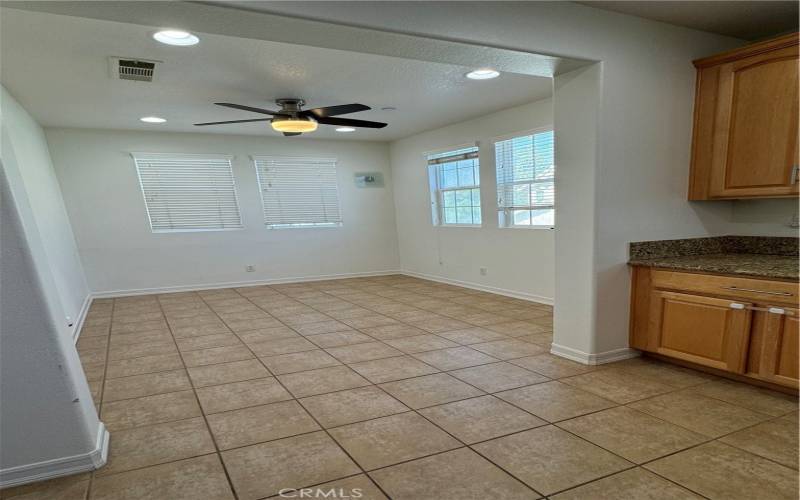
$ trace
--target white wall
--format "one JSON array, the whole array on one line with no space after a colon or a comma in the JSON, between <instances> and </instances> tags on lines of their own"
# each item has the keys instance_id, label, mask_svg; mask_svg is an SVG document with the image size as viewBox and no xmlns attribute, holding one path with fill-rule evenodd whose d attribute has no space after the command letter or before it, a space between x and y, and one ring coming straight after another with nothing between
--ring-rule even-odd
<instances>
[{"instance_id":1,"label":"white wall","mask_svg":"<svg viewBox=\"0 0 800 500\"><path fill-rule=\"evenodd\" d=\"M798 228L790 225L794 219L797 223L798 211L798 199L767 199L765 200L738 200L730 202L732 206L730 234L765 236L798 236Z\"/></svg>"},{"instance_id":2,"label":"white wall","mask_svg":"<svg viewBox=\"0 0 800 500\"><path fill-rule=\"evenodd\" d=\"M177 287L197 287L214 284L390 271L399 267L388 150L386 143L195 134L66 129L47 129L46 134L92 292L101 293ZM244 229L231 231L151 233L130 151L149 152L222 153L235 155L233 166ZM338 158L340 197L344 226L337 228L267 230L264 225L255 171L250 158L252 154L331 156ZM364 171L383 172L386 188L356 188L352 174ZM246 265L255 265L256 272L245 272Z\"/></svg>"},{"instance_id":3,"label":"white wall","mask_svg":"<svg viewBox=\"0 0 800 500\"><path fill-rule=\"evenodd\" d=\"M1 86L2 102L0 120L2 137L0 183L0 231L0 402L0 487L43 478L50 474L74 473L76 467L88 470L99 464L92 458L98 455L106 434L98 419L65 316L70 314L74 319L88 293L42 130L30 116ZM74 457L66 462L50 462L65 457Z\"/></svg>"},{"instance_id":4,"label":"white wall","mask_svg":"<svg viewBox=\"0 0 800 500\"><path fill-rule=\"evenodd\" d=\"M547 99L422 133L391 143L391 160L400 251L401 268L405 271L492 288L524 296L552 304L554 281L554 238L552 229L498 228L495 165L493 139L515 133L552 125L552 101ZM480 146L481 199L483 223L481 227L451 227L433 226L431 218L431 203L425 154L461 145L476 143ZM480 274L480 267L488 268L485 277Z\"/></svg>"}]
</instances>

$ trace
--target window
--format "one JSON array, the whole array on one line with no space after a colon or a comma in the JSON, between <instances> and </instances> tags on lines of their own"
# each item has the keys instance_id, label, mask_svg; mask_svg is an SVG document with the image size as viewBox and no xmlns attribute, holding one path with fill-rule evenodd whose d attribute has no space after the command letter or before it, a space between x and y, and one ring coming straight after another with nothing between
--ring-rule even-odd
<instances>
[{"instance_id":1,"label":"window","mask_svg":"<svg viewBox=\"0 0 800 500\"><path fill-rule=\"evenodd\" d=\"M434 225L472 225L479 226L481 222L480 187L478 147L471 147L427 156L433 211L432 215Z\"/></svg>"},{"instance_id":2,"label":"window","mask_svg":"<svg viewBox=\"0 0 800 500\"><path fill-rule=\"evenodd\" d=\"M501 141L495 143L499 223L500 227L554 227L554 175L555 171L554 156L554 134L552 129L528 135L524 135Z\"/></svg>"},{"instance_id":3,"label":"window","mask_svg":"<svg viewBox=\"0 0 800 500\"><path fill-rule=\"evenodd\" d=\"M264 221L268 228L340 227L342 222L338 195L336 158L278 157L256 156L254 160L261 193Z\"/></svg>"},{"instance_id":4,"label":"window","mask_svg":"<svg viewBox=\"0 0 800 500\"><path fill-rule=\"evenodd\" d=\"M165 232L240 229L242 225L231 164L232 157L220 155L161 154L135 153L133 154L152 232Z\"/></svg>"}]
</instances>

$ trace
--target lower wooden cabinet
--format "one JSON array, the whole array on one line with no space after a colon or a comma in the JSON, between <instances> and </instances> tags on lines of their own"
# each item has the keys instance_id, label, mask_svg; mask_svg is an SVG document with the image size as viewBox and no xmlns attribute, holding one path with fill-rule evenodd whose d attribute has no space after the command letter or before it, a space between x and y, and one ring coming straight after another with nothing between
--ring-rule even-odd
<instances>
[{"instance_id":1,"label":"lower wooden cabinet","mask_svg":"<svg viewBox=\"0 0 800 500\"><path fill-rule=\"evenodd\" d=\"M632 300L630 342L632 347L676 359L789 387L798 388L800 357L800 324L797 306L797 283L706 275L636 267L634 273Z\"/></svg>"}]
</instances>

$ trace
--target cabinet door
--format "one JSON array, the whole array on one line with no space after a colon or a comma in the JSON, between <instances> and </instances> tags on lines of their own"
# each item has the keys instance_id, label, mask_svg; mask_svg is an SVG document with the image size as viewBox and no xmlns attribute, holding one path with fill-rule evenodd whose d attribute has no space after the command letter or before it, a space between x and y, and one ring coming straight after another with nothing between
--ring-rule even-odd
<instances>
[{"instance_id":1,"label":"cabinet door","mask_svg":"<svg viewBox=\"0 0 800 500\"><path fill-rule=\"evenodd\" d=\"M648 350L676 358L728 371L740 373L744 372L751 321L751 304L709 297L665 291L653 291L650 304L650 324L648 330Z\"/></svg>"},{"instance_id":2,"label":"cabinet door","mask_svg":"<svg viewBox=\"0 0 800 500\"><path fill-rule=\"evenodd\" d=\"M785 309L786 314L767 313L763 334L759 367L759 377L763 379L784 385L797 388L799 375L800 355L798 338L800 334L800 321L798 321L798 309Z\"/></svg>"},{"instance_id":3,"label":"cabinet door","mask_svg":"<svg viewBox=\"0 0 800 500\"><path fill-rule=\"evenodd\" d=\"M719 70L718 91L712 142L712 159L709 192L711 197L729 197L788 196L798 194L797 174L798 154L798 50L795 46L756 55L722 65Z\"/></svg>"}]
</instances>

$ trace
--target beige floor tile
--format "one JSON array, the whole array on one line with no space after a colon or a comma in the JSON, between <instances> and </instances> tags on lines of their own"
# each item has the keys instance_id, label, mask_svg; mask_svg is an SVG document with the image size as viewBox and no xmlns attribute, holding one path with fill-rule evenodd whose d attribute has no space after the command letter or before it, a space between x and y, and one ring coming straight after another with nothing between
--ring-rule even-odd
<instances>
[{"instance_id":1,"label":"beige floor tile","mask_svg":"<svg viewBox=\"0 0 800 500\"><path fill-rule=\"evenodd\" d=\"M572 377L560 379L560 381L618 403L623 404L669 392L674 391L674 387L660 381L649 378L638 378L620 370L615 370L608 368L604 368L595 371Z\"/></svg>"},{"instance_id":2,"label":"beige floor tile","mask_svg":"<svg viewBox=\"0 0 800 500\"><path fill-rule=\"evenodd\" d=\"M586 365L569 360L548 353L535 356L515 359L508 362L536 372L552 379L557 379L581 374L596 370L599 366Z\"/></svg>"},{"instance_id":3,"label":"beige floor tile","mask_svg":"<svg viewBox=\"0 0 800 500\"><path fill-rule=\"evenodd\" d=\"M524 485L473 451L463 448L370 472L371 477L394 499L401 500L433 499L438 500L509 500L513 499L530 500L539 496Z\"/></svg>"},{"instance_id":4,"label":"beige floor tile","mask_svg":"<svg viewBox=\"0 0 800 500\"><path fill-rule=\"evenodd\" d=\"M382 388L408 406L415 409L442 404L481 395L485 393L445 373L440 373L380 384Z\"/></svg>"},{"instance_id":5,"label":"beige floor tile","mask_svg":"<svg viewBox=\"0 0 800 500\"><path fill-rule=\"evenodd\" d=\"M711 437L718 437L758 423L770 418L766 415L718 400L700 395L692 392L681 391L631 403L630 407L704 435Z\"/></svg>"},{"instance_id":6,"label":"beige floor tile","mask_svg":"<svg viewBox=\"0 0 800 500\"><path fill-rule=\"evenodd\" d=\"M86 337L80 336L78 341L76 345L78 350L106 348L109 342L109 337L105 336L88 336Z\"/></svg>"},{"instance_id":7,"label":"beige floor tile","mask_svg":"<svg viewBox=\"0 0 800 500\"><path fill-rule=\"evenodd\" d=\"M307 336L306 338L321 348L328 348L344 346L368 342L374 342L373 338L360 332L352 331L339 331L341 332L336 332L312 335Z\"/></svg>"},{"instance_id":8,"label":"beige floor tile","mask_svg":"<svg viewBox=\"0 0 800 500\"><path fill-rule=\"evenodd\" d=\"M237 333L249 331L282 326L282 323L278 320L272 317L263 317L265 318L253 319L226 320L226 325L232 330Z\"/></svg>"},{"instance_id":9,"label":"beige floor tile","mask_svg":"<svg viewBox=\"0 0 800 500\"><path fill-rule=\"evenodd\" d=\"M459 447L460 443L416 413L409 412L334 428L329 431L344 449L366 470L370 470Z\"/></svg>"},{"instance_id":10,"label":"beige floor tile","mask_svg":"<svg viewBox=\"0 0 800 500\"><path fill-rule=\"evenodd\" d=\"M338 360L322 350L313 350L260 358L273 374L278 375L334 366L342 364Z\"/></svg>"},{"instance_id":11,"label":"beige floor tile","mask_svg":"<svg viewBox=\"0 0 800 500\"><path fill-rule=\"evenodd\" d=\"M291 395L282 387L274 377L244 381L196 389L197 395L204 413L210 414L233 410L247 407L256 406L292 399Z\"/></svg>"},{"instance_id":12,"label":"beige floor tile","mask_svg":"<svg viewBox=\"0 0 800 500\"><path fill-rule=\"evenodd\" d=\"M716 499L747 499L794 500L798 498L797 471L775 463L730 446L717 442L711 442L661 459L646 465L645 467L670 480L686 487L706 497Z\"/></svg>"},{"instance_id":13,"label":"beige floor tile","mask_svg":"<svg viewBox=\"0 0 800 500\"><path fill-rule=\"evenodd\" d=\"M188 419L116 431L111 441L107 465L96 472L96 476L101 476L207 454L217 452L203 417Z\"/></svg>"},{"instance_id":14,"label":"beige floor tile","mask_svg":"<svg viewBox=\"0 0 800 500\"><path fill-rule=\"evenodd\" d=\"M4 499L25 500L85 500L89 486L90 474L84 473L42 481L4 489L0 490L0 498Z\"/></svg>"},{"instance_id":15,"label":"beige floor tile","mask_svg":"<svg viewBox=\"0 0 800 500\"><path fill-rule=\"evenodd\" d=\"M484 353L499 359L505 360L530 356L546 353L547 349L538 345L525 342L515 339L509 339L505 340L499 340L475 344L471 344L470 347Z\"/></svg>"},{"instance_id":16,"label":"beige floor tile","mask_svg":"<svg viewBox=\"0 0 800 500\"><path fill-rule=\"evenodd\" d=\"M298 325L293 328L302 335L307 336L337 332L352 331L351 327L341 322L333 319L316 323L310 323Z\"/></svg>"},{"instance_id":17,"label":"beige floor tile","mask_svg":"<svg viewBox=\"0 0 800 500\"><path fill-rule=\"evenodd\" d=\"M479 343L508 338L503 334L483 328L476 327L462 330L457 330L442 332L438 335L459 344L470 344Z\"/></svg>"},{"instance_id":18,"label":"beige floor tile","mask_svg":"<svg viewBox=\"0 0 800 500\"><path fill-rule=\"evenodd\" d=\"M780 416L790 412L799 410L797 398L786 394L737 382L724 380L719 380L692 388L691 391L713 398L773 416Z\"/></svg>"},{"instance_id":19,"label":"beige floor tile","mask_svg":"<svg viewBox=\"0 0 800 500\"><path fill-rule=\"evenodd\" d=\"M371 314L373 315L348 318L342 318L341 321L356 329L368 328L394 324L398 321L389 317L377 314Z\"/></svg>"},{"instance_id":20,"label":"beige floor tile","mask_svg":"<svg viewBox=\"0 0 800 500\"><path fill-rule=\"evenodd\" d=\"M508 321L510 322L489 325L486 328L493 331L515 337L526 335L546 332L551 330L544 326L534 324L524 321Z\"/></svg>"},{"instance_id":21,"label":"beige floor tile","mask_svg":"<svg viewBox=\"0 0 800 500\"><path fill-rule=\"evenodd\" d=\"M551 422L563 420L615 406L613 402L567 385L557 381L553 381L497 393L496 396L544 419Z\"/></svg>"},{"instance_id":22,"label":"beige floor tile","mask_svg":"<svg viewBox=\"0 0 800 500\"><path fill-rule=\"evenodd\" d=\"M221 321L218 321L210 324L176 327L171 328L173 335L175 339L190 337L205 336L209 335L231 333L231 330L224 325Z\"/></svg>"},{"instance_id":23,"label":"beige floor tile","mask_svg":"<svg viewBox=\"0 0 800 500\"><path fill-rule=\"evenodd\" d=\"M356 474L361 471L356 465L325 432L318 432L226 451L221 454L239 499L244 500L255 500L277 494L280 489L297 489Z\"/></svg>"},{"instance_id":24,"label":"beige floor tile","mask_svg":"<svg viewBox=\"0 0 800 500\"><path fill-rule=\"evenodd\" d=\"M138 358L146 356L173 354L178 352L171 339L168 341L146 342L131 344L120 344L114 343L109 349L109 360L117 360L134 358Z\"/></svg>"},{"instance_id":25,"label":"beige floor tile","mask_svg":"<svg viewBox=\"0 0 800 500\"><path fill-rule=\"evenodd\" d=\"M241 344L241 342L237 336L233 334L216 334L200 337L189 337L175 340L180 351L188 351L218 347L235 346Z\"/></svg>"},{"instance_id":26,"label":"beige floor tile","mask_svg":"<svg viewBox=\"0 0 800 500\"><path fill-rule=\"evenodd\" d=\"M103 401L107 402L172 392L193 389L185 370L181 370L161 372L106 380Z\"/></svg>"},{"instance_id":27,"label":"beige floor tile","mask_svg":"<svg viewBox=\"0 0 800 500\"><path fill-rule=\"evenodd\" d=\"M333 318L318 312L307 312L305 313L286 315L276 314L283 322L291 326L297 326L305 324L315 323L329 321Z\"/></svg>"},{"instance_id":28,"label":"beige floor tile","mask_svg":"<svg viewBox=\"0 0 800 500\"><path fill-rule=\"evenodd\" d=\"M304 398L299 401L313 417L325 428L334 427L408 411L407 407L377 387L370 386Z\"/></svg>"},{"instance_id":29,"label":"beige floor tile","mask_svg":"<svg viewBox=\"0 0 800 500\"><path fill-rule=\"evenodd\" d=\"M345 363L353 363L397 356L402 355L402 352L381 342L370 342L325 349L328 353Z\"/></svg>"},{"instance_id":30,"label":"beige floor tile","mask_svg":"<svg viewBox=\"0 0 800 500\"><path fill-rule=\"evenodd\" d=\"M271 375L267 369L256 359L188 368L187 371L193 383L196 388L254 379L267 377Z\"/></svg>"},{"instance_id":31,"label":"beige floor tile","mask_svg":"<svg viewBox=\"0 0 800 500\"><path fill-rule=\"evenodd\" d=\"M436 373L438 370L420 361L409 356L397 356L399 357L386 358L351 364L350 367L373 383L381 383Z\"/></svg>"},{"instance_id":32,"label":"beige floor tile","mask_svg":"<svg viewBox=\"0 0 800 500\"><path fill-rule=\"evenodd\" d=\"M469 444L490 439L547 424L546 422L493 396L483 396L419 410L421 414L463 442Z\"/></svg>"},{"instance_id":33,"label":"beige floor tile","mask_svg":"<svg viewBox=\"0 0 800 500\"><path fill-rule=\"evenodd\" d=\"M224 450L311 432L320 428L302 407L295 401L286 401L210 415L207 416L208 424L215 438L220 450Z\"/></svg>"},{"instance_id":34,"label":"beige floor tile","mask_svg":"<svg viewBox=\"0 0 800 500\"><path fill-rule=\"evenodd\" d=\"M554 426L545 426L474 445L474 449L542 494L547 495L581 484L630 467L633 464Z\"/></svg>"},{"instance_id":35,"label":"beige floor tile","mask_svg":"<svg viewBox=\"0 0 800 500\"><path fill-rule=\"evenodd\" d=\"M264 342L252 343L247 343L251 350L259 357L266 357L297 352L313 350L319 349L316 345L301 336L276 339Z\"/></svg>"},{"instance_id":36,"label":"beige floor tile","mask_svg":"<svg viewBox=\"0 0 800 500\"><path fill-rule=\"evenodd\" d=\"M105 363L82 363L82 367L85 376L88 382L92 382L101 381L104 379L106 367Z\"/></svg>"},{"instance_id":37,"label":"beige floor tile","mask_svg":"<svg viewBox=\"0 0 800 500\"><path fill-rule=\"evenodd\" d=\"M183 363L179 354L166 354L111 361L107 362L106 378L113 378L124 377L143 374L180 369L184 367Z\"/></svg>"},{"instance_id":38,"label":"beige floor tile","mask_svg":"<svg viewBox=\"0 0 800 500\"><path fill-rule=\"evenodd\" d=\"M604 478L550 497L553 500L577 500L600 499L627 500L699 500L703 498L650 472L640 468L635 468Z\"/></svg>"},{"instance_id":39,"label":"beige floor tile","mask_svg":"<svg viewBox=\"0 0 800 500\"><path fill-rule=\"evenodd\" d=\"M389 313L386 315L405 323L415 323L433 320L440 320L444 318L442 316L428 311L417 309L417 310L397 312L398 313ZM470 325L463 328L468 328Z\"/></svg>"},{"instance_id":40,"label":"beige floor tile","mask_svg":"<svg viewBox=\"0 0 800 500\"><path fill-rule=\"evenodd\" d=\"M677 388L685 388L707 383L707 382L719 379L716 376L709 374L646 357L638 357L607 365L609 368L620 370L637 378L650 378Z\"/></svg>"},{"instance_id":41,"label":"beige floor tile","mask_svg":"<svg viewBox=\"0 0 800 500\"><path fill-rule=\"evenodd\" d=\"M523 336L513 337L519 340L531 343L537 344L549 349L553 341L553 336L552 332L542 332L542 333L522 335Z\"/></svg>"},{"instance_id":42,"label":"beige floor tile","mask_svg":"<svg viewBox=\"0 0 800 500\"><path fill-rule=\"evenodd\" d=\"M154 330L159 330L168 328L166 321L162 320L142 321L143 322L128 323L112 324L111 331L112 335L120 333L124 334L125 333L144 332Z\"/></svg>"},{"instance_id":43,"label":"beige floor tile","mask_svg":"<svg viewBox=\"0 0 800 500\"><path fill-rule=\"evenodd\" d=\"M95 479L92 488L91 500L127 500L138 499L159 500L163 499L176 500L230 500L234 498L218 455L206 455L199 457L183 460L107 476Z\"/></svg>"},{"instance_id":44,"label":"beige floor tile","mask_svg":"<svg viewBox=\"0 0 800 500\"><path fill-rule=\"evenodd\" d=\"M267 328L242 332L236 334L240 340L248 344L253 344L272 341L278 339L301 337L298 333L286 326L279 326L277 327Z\"/></svg>"},{"instance_id":45,"label":"beige floor tile","mask_svg":"<svg viewBox=\"0 0 800 500\"><path fill-rule=\"evenodd\" d=\"M374 338L381 340L388 340L423 335L427 333L425 331L412 326L400 323L393 324L375 327L363 328L359 330Z\"/></svg>"},{"instance_id":46,"label":"beige floor tile","mask_svg":"<svg viewBox=\"0 0 800 500\"><path fill-rule=\"evenodd\" d=\"M549 381L548 378L515 365L505 362L500 362L456 370L448 373L453 376L467 383L487 392L497 392Z\"/></svg>"},{"instance_id":47,"label":"beige floor tile","mask_svg":"<svg viewBox=\"0 0 800 500\"><path fill-rule=\"evenodd\" d=\"M441 370L452 370L496 362L500 360L466 346L425 352L413 355L418 359Z\"/></svg>"},{"instance_id":48,"label":"beige floor tile","mask_svg":"<svg viewBox=\"0 0 800 500\"><path fill-rule=\"evenodd\" d=\"M169 330L166 329L152 331L123 334L116 334L110 337L110 345L115 346L151 342L155 343L160 342L171 342L173 338Z\"/></svg>"},{"instance_id":49,"label":"beige floor tile","mask_svg":"<svg viewBox=\"0 0 800 500\"><path fill-rule=\"evenodd\" d=\"M436 333L454 330L466 329L472 326L468 323L448 318L443 318L439 319L426 319L419 321L408 321L415 326L430 333Z\"/></svg>"},{"instance_id":50,"label":"beige floor tile","mask_svg":"<svg viewBox=\"0 0 800 500\"><path fill-rule=\"evenodd\" d=\"M107 351L105 348L97 348L95 349L86 349L78 351L79 357L82 363L105 363L106 359Z\"/></svg>"},{"instance_id":51,"label":"beige floor tile","mask_svg":"<svg viewBox=\"0 0 800 500\"><path fill-rule=\"evenodd\" d=\"M337 498L333 495L338 495L338 498L346 498L364 500L388 500L378 487L365 475L359 473L359 475L337 480L310 488L312 498Z\"/></svg>"},{"instance_id":52,"label":"beige floor tile","mask_svg":"<svg viewBox=\"0 0 800 500\"><path fill-rule=\"evenodd\" d=\"M558 426L624 458L632 462L639 464L682 450L708 440L708 438L638 411L625 407L618 407L560 422Z\"/></svg>"},{"instance_id":53,"label":"beige floor tile","mask_svg":"<svg viewBox=\"0 0 800 500\"><path fill-rule=\"evenodd\" d=\"M172 393L148 396L140 398L104 403L102 407L101 419L111 432L119 430L200 416L201 412L195 396L194 391L182 391Z\"/></svg>"},{"instance_id":54,"label":"beige floor tile","mask_svg":"<svg viewBox=\"0 0 800 500\"><path fill-rule=\"evenodd\" d=\"M750 427L722 437L720 441L752 453L772 460L798 470L798 425L796 420L791 418L779 418Z\"/></svg>"},{"instance_id":55,"label":"beige floor tile","mask_svg":"<svg viewBox=\"0 0 800 500\"><path fill-rule=\"evenodd\" d=\"M250 359L254 357L252 353L248 347L244 345L237 345L233 346L218 347L206 349L196 350L180 353L187 367L193 367L214 364L225 363Z\"/></svg>"},{"instance_id":56,"label":"beige floor tile","mask_svg":"<svg viewBox=\"0 0 800 500\"><path fill-rule=\"evenodd\" d=\"M282 384L297 398L371 385L368 381L346 366L335 367L325 368L278 376Z\"/></svg>"},{"instance_id":57,"label":"beige floor tile","mask_svg":"<svg viewBox=\"0 0 800 500\"><path fill-rule=\"evenodd\" d=\"M418 336L387 340L384 342L408 354L411 354L447 348L458 347L457 343L435 335L426 334Z\"/></svg>"}]
</instances>

